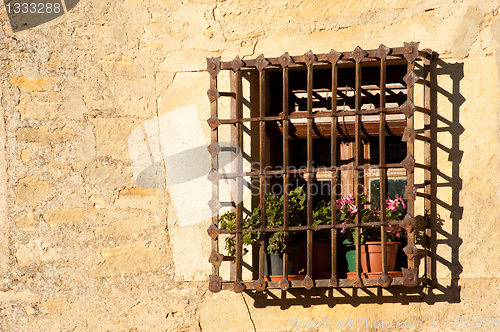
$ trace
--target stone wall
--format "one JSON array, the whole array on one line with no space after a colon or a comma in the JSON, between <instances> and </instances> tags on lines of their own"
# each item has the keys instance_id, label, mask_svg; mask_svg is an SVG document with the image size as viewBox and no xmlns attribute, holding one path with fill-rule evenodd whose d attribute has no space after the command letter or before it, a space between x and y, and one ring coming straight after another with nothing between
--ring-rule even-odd
<instances>
[{"instance_id":1,"label":"stone wall","mask_svg":"<svg viewBox=\"0 0 500 332\"><path fill-rule=\"evenodd\" d=\"M402 1L385 0L297 1L222 1L82 0L69 13L43 25L13 34L5 10L1 8L0 53L1 101L0 148L0 331L292 331L291 318L301 321L359 319L425 322L423 330L432 330L428 324L438 318L441 330L445 330L445 319L461 318L496 318L499 308L497 297L500 288L497 244L500 238L496 229L500 215L499 150L500 7L497 1L444 0ZM224 60L284 54L301 55L310 49L316 53L353 50L358 45L365 49L377 48L381 43L395 48L407 41L420 41L420 48L431 48L440 55L436 66L438 123L438 234L437 288L402 289L326 290L235 294L227 291L214 294L207 292L209 237L205 234L209 219L197 220L186 226L174 204L175 191L148 140L150 157L159 164L146 187L137 185L131 158L130 138L135 129L147 135L145 123L185 107L196 111L207 143L211 134L204 121L209 117L208 82L204 58L221 55Z\"/></svg>"}]
</instances>

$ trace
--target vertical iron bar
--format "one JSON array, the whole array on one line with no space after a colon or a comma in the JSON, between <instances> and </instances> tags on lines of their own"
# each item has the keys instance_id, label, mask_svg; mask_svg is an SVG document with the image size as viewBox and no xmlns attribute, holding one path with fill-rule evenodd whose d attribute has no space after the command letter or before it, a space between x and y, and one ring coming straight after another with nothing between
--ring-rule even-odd
<instances>
[{"instance_id":1,"label":"vertical iron bar","mask_svg":"<svg viewBox=\"0 0 500 332\"><path fill-rule=\"evenodd\" d=\"M261 217L260 215L261 229L266 228L267 223L265 216L266 207L265 204L265 177L264 173L265 167L264 163L265 161L265 140L266 136L265 129L265 111L266 103L265 105L266 87L266 72L263 70L259 72L259 114L260 118L259 123L259 142L260 146L259 153L259 169L260 185L259 192ZM263 277L264 272L265 240L265 236L263 232L261 234L259 250L259 279Z\"/></svg>"},{"instance_id":2,"label":"vertical iron bar","mask_svg":"<svg viewBox=\"0 0 500 332\"><path fill-rule=\"evenodd\" d=\"M284 171L283 180L283 201L284 206L283 208L284 214L285 244L285 250L283 254L283 274L284 278L288 278L288 259L289 237L289 231L287 230L289 225L289 194L288 190L289 184L289 176L288 172L289 160L289 99L289 70L286 66L283 70L283 99L282 103L284 120L283 121L283 167Z\"/></svg>"},{"instance_id":3,"label":"vertical iron bar","mask_svg":"<svg viewBox=\"0 0 500 332\"><path fill-rule=\"evenodd\" d=\"M312 93L313 95L313 68L312 63L307 65L307 112L308 116L307 123L307 185L307 223L309 227L312 226L313 220L313 199L312 195L313 165L313 136L312 138L313 123L314 119L312 118L313 112ZM307 269L306 274L312 278L313 241L313 230L308 228L307 233Z\"/></svg>"},{"instance_id":4,"label":"vertical iron bar","mask_svg":"<svg viewBox=\"0 0 500 332\"><path fill-rule=\"evenodd\" d=\"M211 117L216 118L218 115L218 101L217 99L210 103L210 107ZM218 183L212 183L212 199L217 202L219 198L219 187ZM211 143L218 143L218 128L211 131ZM212 251L219 252L219 247L218 238L211 241L211 247ZM212 167L214 170L218 170L218 155L214 155L216 156L212 156ZM219 226L219 213L217 212L212 215L212 223L217 226ZM210 89L217 89L217 77L213 78L211 76L210 81ZM212 264L212 275L219 276L219 266Z\"/></svg>"},{"instance_id":5,"label":"vertical iron bar","mask_svg":"<svg viewBox=\"0 0 500 332\"><path fill-rule=\"evenodd\" d=\"M380 165L379 174L380 200L380 218L382 224L380 228L381 233L382 267L382 271L383 275L387 274L387 244L386 221L386 208L387 186L387 169L384 167L386 162L385 157L386 153L385 149L386 133L386 115L384 110L386 106L386 76L387 74L386 59L382 57L380 67L380 106L381 112L379 116L379 161Z\"/></svg>"},{"instance_id":6,"label":"vertical iron bar","mask_svg":"<svg viewBox=\"0 0 500 332\"><path fill-rule=\"evenodd\" d=\"M415 201L411 199L407 199L407 213L411 215L411 216L415 216ZM410 188L414 188L414 172L407 171L407 184ZM411 155L414 156L414 141L408 139L407 146L407 155ZM413 101L414 101L414 86L412 86L407 88L407 99ZM415 239L415 235L414 230L407 234L407 244L414 244ZM410 130L414 130L414 114L407 119L407 128ZM415 268L415 258L411 259L408 259L408 268ZM414 70L415 65L413 61L413 63L408 63L407 74Z\"/></svg>"},{"instance_id":7,"label":"vertical iron bar","mask_svg":"<svg viewBox=\"0 0 500 332\"><path fill-rule=\"evenodd\" d=\"M356 215L356 221L357 225L355 230L356 242L355 240L356 252L356 282L359 286L361 283L361 228L362 216L361 212L362 208L361 200L361 196L363 192L362 187L364 183L362 170L356 169L353 171L355 175L354 188L355 200L358 211ZM362 81L361 65L360 61L356 61L355 74L355 109L356 113L355 118L355 142L354 146L355 158L355 167L360 166L363 162L363 153L364 151L361 136L361 115L359 111L361 110L361 79Z\"/></svg>"},{"instance_id":8,"label":"vertical iron bar","mask_svg":"<svg viewBox=\"0 0 500 332\"><path fill-rule=\"evenodd\" d=\"M240 175L235 178L236 184L236 193L233 193L234 197L233 198L236 204L236 229L238 230L236 234L236 256L235 260L236 280L242 281L242 221L243 203L241 198L242 194L242 179ZM242 72L238 70L235 72L231 72L231 90L235 93L232 102L232 112L231 117L236 120L238 120L242 117ZM243 144L243 125L241 122L237 121L232 130L232 141L238 148L242 149ZM237 157L236 159L235 172L242 174L242 167Z\"/></svg>"},{"instance_id":9,"label":"vertical iron bar","mask_svg":"<svg viewBox=\"0 0 500 332\"><path fill-rule=\"evenodd\" d=\"M424 114L424 136L429 138L431 141L424 143L424 164L430 166L430 169L424 171L424 180L425 186L423 191L427 194L432 195L432 190L431 186L432 180L431 173L433 165L432 161L431 144L432 139L431 134L431 113L427 114ZM432 254L426 254L426 276L431 284L433 280L432 261ZM431 85L424 85L424 108L431 110ZM427 81L431 82L431 64L429 59L424 58L423 62L424 66L424 76ZM424 205L424 218L429 219L425 221L431 222L431 198L426 198ZM431 228L430 224L426 226L425 231L426 240L425 247L432 253L433 251L430 241L432 237Z\"/></svg>"},{"instance_id":10,"label":"vertical iron bar","mask_svg":"<svg viewBox=\"0 0 500 332\"><path fill-rule=\"evenodd\" d=\"M338 82L337 78L338 71L337 62L332 65L332 84L331 91L332 89L331 109L332 113L331 122L331 144L330 148L331 160L331 166L334 170L331 174L331 211L332 225L335 226L337 223L337 212L336 208L337 190L338 185L337 183L338 175L337 171L338 161L337 157L338 153L337 144L337 128L338 124L337 103L337 94ZM337 279L337 257L338 247L337 238L338 230L333 227L331 230L331 280Z\"/></svg>"}]
</instances>

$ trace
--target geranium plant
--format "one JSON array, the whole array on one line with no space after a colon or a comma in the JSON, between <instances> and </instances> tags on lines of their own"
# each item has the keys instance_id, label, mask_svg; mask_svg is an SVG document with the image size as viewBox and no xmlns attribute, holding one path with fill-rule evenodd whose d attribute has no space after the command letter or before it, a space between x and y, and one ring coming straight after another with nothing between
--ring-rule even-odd
<instances>
[{"instance_id":1,"label":"geranium plant","mask_svg":"<svg viewBox=\"0 0 500 332\"><path fill-rule=\"evenodd\" d=\"M265 198L265 209L267 228L276 228L283 227L284 223L283 200L283 196L277 196L273 194L268 194ZM306 205L306 195L300 186L289 193L289 226L300 226L305 217ZM251 215L242 219L242 245L251 245L259 240L261 233L254 230L260 228L261 210L259 206L253 210ZM285 234L282 230L272 233L268 240L267 253L282 253L286 247L285 240ZM233 212L227 212L218 218L222 228L230 230L236 229L236 214ZM235 256L235 239L233 235L226 238L226 248L231 256ZM243 254L249 251L243 247Z\"/></svg>"},{"instance_id":2,"label":"geranium plant","mask_svg":"<svg viewBox=\"0 0 500 332\"><path fill-rule=\"evenodd\" d=\"M298 187L289 192L289 226L300 226L307 222L307 208L306 195L302 187ZM279 228L284 226L283 196L277 196L273 194L268 194L265 198L265 209L267 228ZM255 230L260 227L261 211L260 206L253 210L251 215L242 219L242 245L251 245L259 240L261 233ZM331 204L324 201L319 201L313 209L313 225L321 225L329 223L331 219ZM285 234L282 230L271 233L267 241L266 252L278 254L283 253L286 247L285 238ZM230 230L236 229L236 214L233 212L227 212L218 219L222 228ZM235 256L235 239L233 235L226 238L226 248L231 256ZM329 232L323 232L319 231L315 233L315 241L321 241L325 236L329 236ZM296 234L291 232L292 242L299 241L293 238ZM243 254L249 251L244 247Z\"/></svg>"},{"instance_id":3,"label":"geranium plant","mask_svg":"<svg viewBox=\"0 0 500 332\"><path fill-rule=\"evenodd\" d=\"M358 213L361 212L361 223L372 222L380 222L380 211L377 207L372 207L365 194L361 196L361 205L364 207L359 211L357 206L353 195L345 195L336 201L336 206L338 210L339 221L343 224L355 224ZM385 215L389 226L386 227L388 241L394 241L404 235L402 226L396 225L391 225L390 221L398 221L402 219L406 206L402 198L396 194L394 199L387 198ZM380 231L380 225L368 228L362 228L361 237L361 242L372 241L380 241L381 236ZM346 234L351 243L354 243L354 236L355 228L342 228L341 233Z\"/></svg>"}]
</instances>

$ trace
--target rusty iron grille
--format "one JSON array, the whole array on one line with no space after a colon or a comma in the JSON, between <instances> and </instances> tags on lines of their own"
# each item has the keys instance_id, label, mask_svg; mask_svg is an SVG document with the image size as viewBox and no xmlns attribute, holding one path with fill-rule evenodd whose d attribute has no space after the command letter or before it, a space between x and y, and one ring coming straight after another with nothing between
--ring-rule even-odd
<instances>
[{"instance_id":1,"label":"rusty iron grille","mask_svg":"<svg viewBox=\"0 0 500 332\"><path fill-rule=\"evenodd\" d=\"M332 50L325 54L314 54L311 50L300 56L291 56L287 53L275 58L267 58L262 54L255 59L243 60L237 57L231 61L222 62L220 57L207 59L207 70L210 75L210 87L207 94L211 104L211 116L207 121L211 131L211 143L208 149L212 159L212 170L208 177L212 184L212 199L208 203L214 214L208 232L211 239L211 253L208 261L212 264L212 273L209 278L209 291L232 290L236 292L255 290L324 287L358 287L402 285L410 287L430 284L433 274L431 261L430 222L426 215L431 213L431 144L430 121L433 113L430 100L432 85L430 71L433 52L427 49L420 51L418 42L410 42L401 47L391 48L381 45L378 49L364 50L359 46L351 52L339 52ZM380 180L380 209L385 212L387 192L388 168L399 168L406 176L404 195L407 205L407 213L402 220L390 223L402 226L406 232L407 242L404 248L407 264L400 274L390 276L387 269L386 232L388 225L385 214L381 213L380 222L362 223L359 212L354 223L342 226L338 220L336 203L340 193L331 193L331 219L328 225L313 225L312 182L318 171L313 162L313 139L319 132L330 139L329 181L332 189L340 179L340 175L348 170L354 173L353 188L360 188L366 167L364 137L370 135L378 137L378 162L374 167ZM233 177L240 193L244 176L257 178L259 185L258 199L254 200L262 209L259 231L261 236L254 248L253 279L243 281L242 224L244 205L238 199L230 203L236 215L236 229L222 229L219 223L219 211L223 205L219 200L220 182ZM306 263L303 280L291 280L287 274L289 253L287 249L283 252L283 278L279 281L271 281L264 276L265 234L283 231L287 242L292 231L305 233ZM258 134L258 148L251 148L260 168L246 172L226 174L219 173L219 130L224 126L231 126L231 138L234 145L243 146L244 124L253 126ZM361 228L379 227L382 244L382 274L376 278L364 276L361 270ZM283 180L283 228L268 228L265 213L265 178L271 175L281 175ZM356 271L354 278L340 278L337 259L339 233L343 227L353 227L355 232ZM328 277L313 278L313 230L326 229L331 231L331 270ZM299 226L290 226L288 181L299 173L304 178L307 201L307 224ZM277 124L282 134L282 170L266 170L266 151L270 149L268 131L272 124ZM313 77L318 68L326 69L331 77L329 106L321 111L315 111L314 100L316 94ZM298 69L305 72L304 110L295 110L290 104L291 85L290 72ZM406 72L400 81L404 91L404 101L389 107L385 100L393 94L386 80L395 63ZM295 133L305 140L307 155L306 167L299 170L290 168L289 150L291 138ZM401 163L386 163L386 137L397 130L402 141L406 143L406 156ZM253 116L243 117L243 76L251 73L256 78L253 93L258 94L258 100L254 104ZM339 73L342 68L349 68L355 73L350 92L354 107L348 110L342 109L339 100L346 100L348 91L339 86ZM340 140L348 135L354 145L352 166L341 166L338 149ZM373 94L362 83L363 68L376 67L380 79ZM235 257L225 255L219 250L221 233L235 237ZM269 96L269 75L270 71L281 73L281 96ZM231 79L230 91L218 91L218 77L222 71L228 71ZM267 113L270 97L281 98L282 110L277 114ZM231 116L223 118L219 116L221 98L230 98ZM232 264L233 270L229 280L223 280L219 272L222 264ZM374 108L363 108L363 99L367 94L378 99ZM352 190L359 211L362 207L362 190ZM422 141L423 151L418 154L424 161L416 161L415 140ZM415 184L415 169L423 169L423 183ZM416 105L414 88L419 85L423 96ZM423 120L420 128L415 128L415 116L418 112ZM389 121L388 116L399 113L400 121ZM364 120L366 115L375 116L377 121L369 123ZM354 119L348 127L343 119L346 115ZM416 211L417 196L422 199L420 211ZM417 227L424 240L416 243ZM293 119L302 119L301 127L293 123Z\"/></svg>"}]
</instances>

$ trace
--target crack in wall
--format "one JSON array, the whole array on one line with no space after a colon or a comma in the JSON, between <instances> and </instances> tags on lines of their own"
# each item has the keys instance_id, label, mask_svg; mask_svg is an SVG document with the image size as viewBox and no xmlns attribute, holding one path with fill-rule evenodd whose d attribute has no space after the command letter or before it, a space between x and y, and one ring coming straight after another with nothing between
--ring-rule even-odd
<instances>
[{"instance_id":1,"label":"crack in wall","mask_svg":"<svg viewBox=\"0 0 500 332\"><path fill-rule=\"evenodd\" d=\"M247 302L245 298L243 293L241 294L246 307L248 312L249 318L252 324L254 331L255 332L257 332L257 330L254 322L252 318L250 310Z\"/></svg>"}]
</instances>

